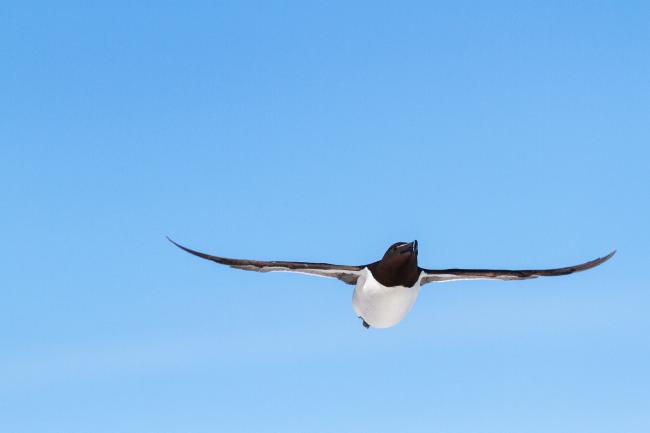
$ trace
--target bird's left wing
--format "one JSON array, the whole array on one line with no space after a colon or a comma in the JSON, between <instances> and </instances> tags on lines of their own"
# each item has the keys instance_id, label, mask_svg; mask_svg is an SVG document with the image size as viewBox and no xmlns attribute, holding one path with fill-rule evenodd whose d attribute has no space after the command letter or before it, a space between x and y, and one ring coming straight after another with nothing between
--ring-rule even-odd
<instances>
[{"instance_id":1,"label":"bird's left wing","mask_svg":"<svg viewBox=\"0 0 650 433\"><path fill-rule=\"evenodd\" d=\"M501 280L515 280L536 278L542 276L555 276L566 275L587 270L597 266L608 260L617 252L614 250L606 256L574 266L550 269L514 270L471 269L447 269L435 270L420 268L421 274L421 285L433 282L440 282L456 280L500 279Z\"/></svg>"},{"instance_id":2,"label":"bird's left wing","mask_svg":"<svg viewBox=\"0 0 650 433\"><path fill-rule=\"evenodd\" d=\"M263 272L292 272L327 277L336 278L348 284L356 284L358 278L361 274L363 266L352 266L323 263L298 262L286 261L264 261L244 259L234 259L210 255L190 249L179 244L168 238L173 244L187 252L207 260L209 260L235 268L252 271Z\"/></svg>"}]
</instances>

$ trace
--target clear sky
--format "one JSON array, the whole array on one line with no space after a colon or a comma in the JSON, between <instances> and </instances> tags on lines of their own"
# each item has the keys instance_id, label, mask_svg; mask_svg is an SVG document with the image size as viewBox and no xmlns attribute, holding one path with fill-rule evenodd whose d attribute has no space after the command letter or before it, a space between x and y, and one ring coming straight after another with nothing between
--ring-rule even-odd
<instances>
[{"instance_id":1,"label":"clear sky","mask_svg":"<svg viewBox=\"0 0 650 433\"><path fill-rule=\"evenodd\" d=\"M650 7L648 2L266 2L13 2L3 4L0 22L0 160L1 200L0 431L13 433L194 432L650 432L650 229ZM165 241L166 234L191 247L224 256L363 264L377 260L391 242L419 239L422 267L548 267L573 265L619 249L613 260L591 271L566 277L514 282L459 282L425 286L412 313L394 329L365 330L351 309L352 287L333 280L286 274L260 274L221 267L185 254Z\"/></svg>"}]
</instances>

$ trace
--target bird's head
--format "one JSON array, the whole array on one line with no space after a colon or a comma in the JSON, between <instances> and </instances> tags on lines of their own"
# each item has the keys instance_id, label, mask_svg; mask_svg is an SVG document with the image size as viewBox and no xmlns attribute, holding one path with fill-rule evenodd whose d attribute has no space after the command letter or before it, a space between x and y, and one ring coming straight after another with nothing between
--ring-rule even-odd
<instances>
[{"instance_id":1,"label":"bird's head","mask_svg":"<svg viewBox=\"0 0 650 433\"><path fill-rule=\"evenodd\" d=\"M384 263L389 262L395 265L400 265L405 264L411 261L417 261L418 249L418 244L417 240L410 242L398 242L390 246L384 255L382 260Z\"/></svg>"}]
</instances>

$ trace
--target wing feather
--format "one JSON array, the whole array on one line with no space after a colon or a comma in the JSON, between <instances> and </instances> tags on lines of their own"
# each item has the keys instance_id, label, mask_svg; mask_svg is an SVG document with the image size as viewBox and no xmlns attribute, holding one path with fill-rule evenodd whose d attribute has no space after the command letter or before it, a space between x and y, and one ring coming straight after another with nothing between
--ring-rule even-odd
<instances>
[{"instance_id":1,"label":"wing feather","mask_svg":"<svg viewBox=\"0 0 650 433\"><path fill-rule=\"evenodd\" d=\"M512 270L472 269L444 269L436 270L420 268L421 285L433 282L440 282L456 280L471 280L488 279L511 280L531 279L543 276L555 276L566 275L587 270L597 266L610 259L616 253L616 249L607 255L578 265L566 267L549 269Z\"/></svg>"},{"instance_id":2,"label":"wing feather","mask_svg":"<svg viewBox=\"0 0 650 433\"><path fill-rule=\"evenodd\" d=\"M198 257L235 268L245 270L261 272L290 272L299 273L324 277L336 278L348 284L355 285L363 267L364 266L358 266L338 265L326 263L297 262L291 261L265 261L245 259L237 259L215 256L196 251L179 244L168 237L169 241L181 249Z\"/></svg>"}]
</instances>

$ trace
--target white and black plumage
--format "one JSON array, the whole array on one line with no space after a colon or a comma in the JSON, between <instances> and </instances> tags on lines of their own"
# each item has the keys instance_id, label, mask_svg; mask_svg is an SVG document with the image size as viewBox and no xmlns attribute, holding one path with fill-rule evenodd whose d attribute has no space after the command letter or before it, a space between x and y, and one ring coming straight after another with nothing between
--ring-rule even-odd
<instances>
[{"instance_id":1,"label":"white and black plumage","mask_svg":"<svg viewBox=\"0 0 650 433\"><path fill-rule=\"evenodd\" d=\"M185 247L168 238L176 246L196 256L235 268L261 272L290 272L334 278L355 286L352 304L357 316L361 318L365 327L386 328L393 326L403 319L415 303L421 286L428 283L461 280L479 280L484 279L517 280L536 278L542 276L559 276L587 270L599 265L610 259L616 251L597 259L573 266L549 269L511 270L477 269L428 269L419 267L417 263L418 247L417 241L396 243L390 246L381 260L365 265L338 265L334 264L286 261L265 261L227 258L205 254Z\"/></svg>"}]
</instances>

